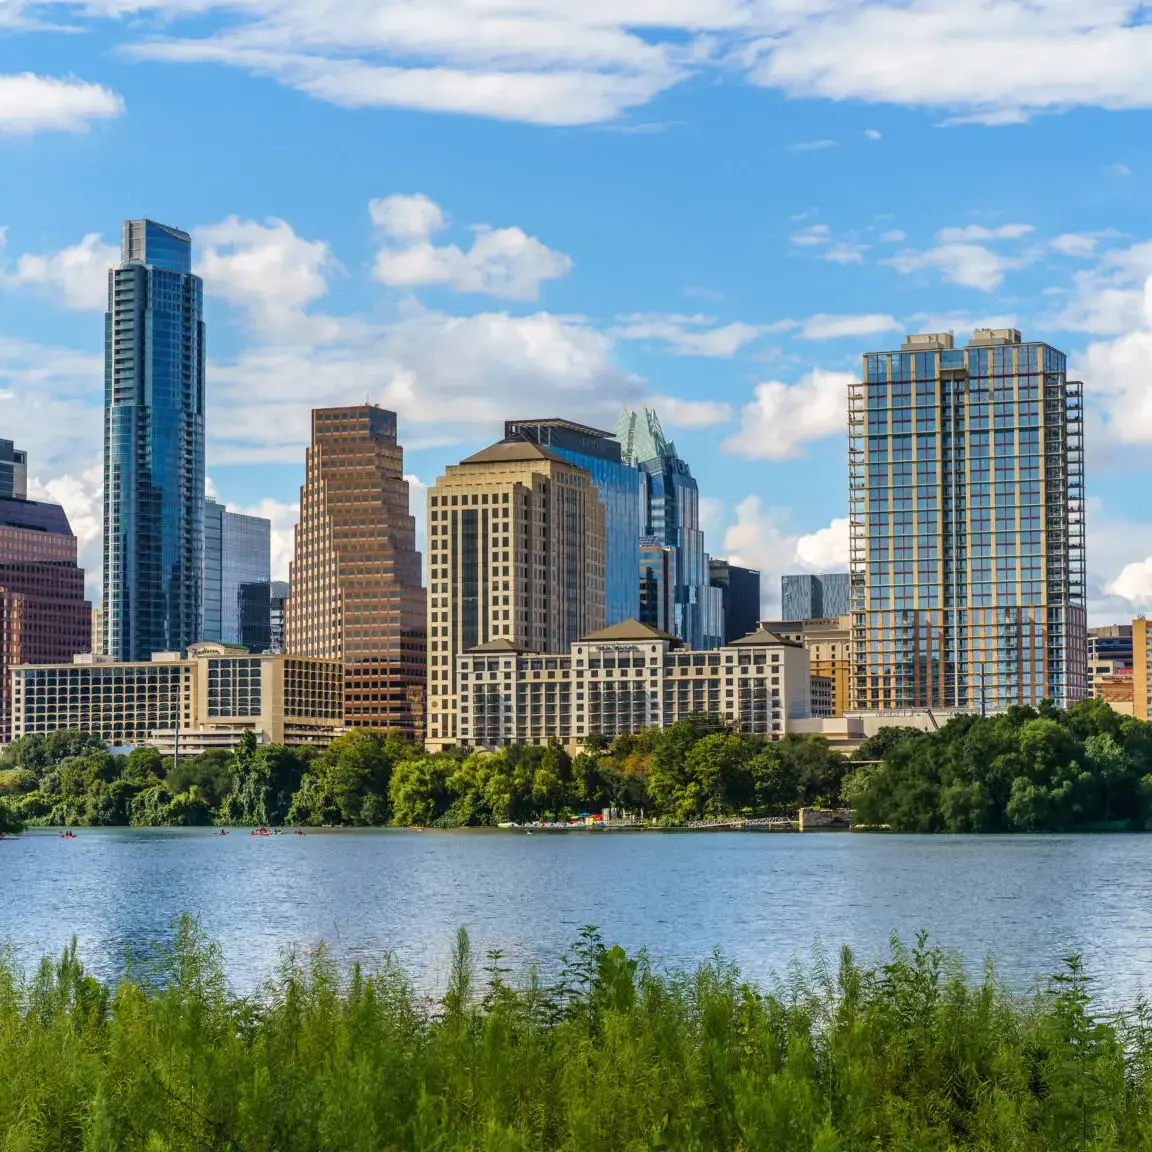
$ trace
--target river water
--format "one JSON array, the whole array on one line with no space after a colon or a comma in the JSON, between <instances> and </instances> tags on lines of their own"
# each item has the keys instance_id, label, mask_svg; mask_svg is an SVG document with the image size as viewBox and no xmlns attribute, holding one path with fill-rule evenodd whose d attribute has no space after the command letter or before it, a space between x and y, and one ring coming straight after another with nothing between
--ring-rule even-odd
<instances>
[{"instance_id":1,"label":"river water","mask_svg":"<svg viewBox=\"0 0 1152 1152\"><path fill-rule=\"evenodd\" d=\"M348 831L262 838L202 830L84 829L73 842L39 831L0 844L0 937L26 966L77 936L82 959L101 976L115 976L127 951L170 939L173 917L191 911L224 949L234 985L248 992L273 971L282 948L326 941L340 960L376 961L389 952L428 990L442 988L454 932L466 925L479 952L500 946L512 966L555 965L584 924L598 925L606 941L649 951L656 963L679 967L695 965L718 949L761 983L810 957L816 940L832 955L847 943L866 961L881 958L894 931L910 942L919 929L976 968L990 955L1010 984L1024 991L1060 967L1061 957L1080 952L1107 999L1120 1004L1152 990L1152 836L918 837L850 834L656 833L559 833Z\"/></svg>"}]
</instances>

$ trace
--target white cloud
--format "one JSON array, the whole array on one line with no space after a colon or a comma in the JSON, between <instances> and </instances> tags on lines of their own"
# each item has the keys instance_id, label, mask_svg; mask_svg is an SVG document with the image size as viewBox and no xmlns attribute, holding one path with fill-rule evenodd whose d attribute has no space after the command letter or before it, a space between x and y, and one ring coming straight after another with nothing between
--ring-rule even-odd
<instances>
[{"instance_id":1,"label":"white cloud","mask_svg":"<svg viewBox=\"0 0 1152 1152\"><path fill-rule=\"evenodd\" d=\"M101 311L106 310L108 295L108 269L120 259L120 250L103 242L99 234L91 232L75 245L50 253L25 253L18 257L12 269L0 263L0 287L15 290L26 288L44 292L71 309Z\"/></svg>"},{"instance_id":2,"label":"white cloud","mask_svg":"<svg viewBox=\"0 0 1152 1152\"><path fill-rule=\"evenodd\" d=\"M1117 163L1112 166L1113 173L1121 177L1128 177L1132 175L1132 170L1128 165L1121 163Z\"/></svg>"},{"instance_id":3,"label":"white cloud","mask_svg":"<svg viewBox=\"0 0 1152 1152\"><path fill-rule=\"evenodd\" d=\"M845 265L850 264L863 264L864 254L871 247L866 244L850 243L838 243L823 253L821 258L829 262Z\"/></svg>"},{"instance_id":4,"label":"white cloud","mask_svg":"<svg viewBox=\"0 0 1152 1152\"><path fill-rule=\"evenodd\" d=\"M880 237L881 241L893 243L899 243L907 240L907 234L903 230L897 229L893 229L883 232Z\"/></svg>"},{"instance_id":5,"label":"white cloud","mask_svg":"<svg viewBox=\"0 0 1152 1152\"><path fill-rule=\"evenodd\" d=\"M207 291L248 311L255 323L270 326L300 322L304 307L325 295L328 289L326 273L338 267L327 242L302 240L284 220L270 218L263 224L232 216L219 223L196 229L195 240L200 250L197 272L204 278Z\"/></svg>"},{"instance_id":6,"label":"white cloud","mask_svg":"<svg viewBox=\"0 0 1152 1152\"><path fill-rule=\"evenodd\" d=\"M92 122L117 118L124 113L124 102L120 96L99 84L85 82L74 77L61 78L28 74L0 75L0 134L30 134L40 131L56 131L79 132L86 130Z\"/></svg>"},{"instance_id":7,"label":"white cloud","mask_svg":"<svg viewBox=\"0 0 1152 1152\"><path fill-rule=\"evenodd\" d=\"M799 333L800 337L807 340L823 340L850 337L868 336L900 329L900 324L893 316L885 314L845 315L818 314L804 321Z\"/></svg>"},{"instance_id":8,"label":"white cloud","mask_svg":"<svg viewBox=\"0 0 1152 1152\"><path fill-rule=\"evenodd\" d=\"M867 139L875 141L882 139L882 134L878 129L865 129L863 134Z\"/></svg>"},{"instance_id":9,"label":"white cloud","mask_svg":"<svg viewBox=\"0 0 1152 1152\"><path fill-rule=\"evenodd\" d=\"M819 151L828 149L837 146L837 141L833 139L823 138L794 144L789 146L789 151L800 152Z\"/></svg>"},{"instance_id":10,"label":"white cloud","mask_svg":"<svg viewBox=\"0 0 1152 1152\"><path fill-rule=\"evenodd\" d=\"M806 442L846 433L847 389L858 378L852 373L829 371L817 368L792 385L777 380L756 384L753 400L741 410L741 430L723 442L722 448L729 453L747 458L782 460L802 455L802 447Z\"/></svg>"},{"instance_id":11,"label":"white cloud","mask_svg":"<svg viewBox=\"0 0 1152 1152\"><path fill-rule=\"evenodd\" d=\"M376 280L394 287L418 287L445 286L459 292L479 293L519 300L537 300L542 281L563 277L571 271L572 261L567 255L554 251L518 227L494 229L486 225L473 226L474 240L467 253L455 245L433 246L430 237L449 223L440 208L426 196L398 196L370 202L369 213L386 241L376 256L373 273Z\"/></svg>"},{"instance_id":12,"label":"white cloud","mask_svg":"<svg viewBox=\"0 0 1152 1152\"><path fill-rule=\"evenodd\" d=\"M992 241L1004 239L1019 239L1033 232L1034 226L1016 223L993 228L977 225L944 228L937 233L937 240L944 245L984 241Z\"/></svg>"},{"instance_id":13,"label":"white cloud","mask_svg":"<svg viewBox=\"0 0 1152 1152\"><path fill-rule=\"evenodd\" d=\"M673 428L696 429L711 427L727 423L732 419L732 408L728 403L720 401L697 401L663 395L653 397L647 404L658 411L662 424Z\"/></svg>"},{"instance_id":14,"label":"white cloud","mask_svg":"<svg viewBox=\"0 0 1152 1152\"><path fill-rule=\"evenodd\" d=\"M1115 579L1107 585L1107 591L1126 600L1136 608L1146 608L1152 604L1152 556L1143 560L1127 563Z\"/></svg>"},{"instance_id":15,"label":"white cloud","mask_svg":"<svg viewBox=\"0 0 1152 1152\"><path fill-rule=\"evenodd\" d=\"M1056 237L1049 242L1049 247L1054 251L1063 255L1086 258L1094 255L1098 245L1099 235L1091 233L1064 233Z\"/></svg>"},{"instance_id":16,"label":"white cloud","mask_svg":"<svg viewBox=\"0 0 1152 1152\"><path fill-rule=\"evenodd\" d=\"M831 243L831 227L823 223L805 227L792 235L791 242L795 245L805 247L817 246Z\"/></svg>"},{"instance_id":17,"label":"white cloud","mask_svg":"<svg viewBox=\"0 0 1152 1152\"><path fill-rule=\"evenodd\" d=\"M730 358L746 345L770 330L772 326L754 325L738 321L720 325L714 317L702 315L690 315L633 314L619 317L620 324L609 331L616 339L664 342L673 354L683 356Z\"/></svg>"},{"instance_id":18,"label":"white cloud","mask_svg":"<svg viewBox=\"0 0 1152 1152\"><path fill-rule=\"evenodd\" d=\"M826 571L846 568L848 557L848 523L846 519L835 519L827 526L808 533L797 532L792 526L790 513L780 508L765 508L759 496L748 495L735 506L733 520L723 535L724 550L733 563L758 569L761 574L761 610L763 619L780 618L780 577L786 573Z\"/></svg>"},{"instance_id":19,"label":"white cloud","mask_svg":"<svg viewBox=\"0 0 1152 1152\"><path fill-rule=\"evenodd\" d=\"M1011 257L995 252L983 245L967 243L947 243L923 251L905 250L885 261L903 274L926 270L937 270L946 279L962 286L990 292L998 288L1007 272L1025 267L1032 261L1027 256Z\"/></svg>"}]
</instances>

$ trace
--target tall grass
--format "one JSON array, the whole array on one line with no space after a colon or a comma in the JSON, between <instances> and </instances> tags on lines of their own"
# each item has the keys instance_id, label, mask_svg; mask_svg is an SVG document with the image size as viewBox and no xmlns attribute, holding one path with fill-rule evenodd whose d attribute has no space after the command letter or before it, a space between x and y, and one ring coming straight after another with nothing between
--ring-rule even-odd
<instances>
[{"instance_id":1,"label":"tall grass","mask_svg":"<svg viewBox=\"0 0 1152 1152\"><path fill-rule=\"evenodd\" d=\"M1098 1018L1079 962L1069 961L1046 990L1022 1002L1008 994L989 971L976 983L922 939L910 950L894 941L890 961L875 969L860 968L845 951L836 971L821 962L770 990L753 988L719 957L693 973L665 974L584 932L555 987L530 977L514 986L498 953L479 959L461 932L446 993L434 1005L421 998L396 966L342 973L324 951L289 957L259 997L245 1000L229 992L221 952L186 919L172 948L150 965L138 964L112 989L86 975L73 947L27 976L7 957L0 965L0 1151L5 1152L348 1152L570 1149L574 1152L733 1149L781 1152L1122 1149L1152 1148L1152 1017L1139 1005L1125 1021Z\"/></svg>"}]
</instances>

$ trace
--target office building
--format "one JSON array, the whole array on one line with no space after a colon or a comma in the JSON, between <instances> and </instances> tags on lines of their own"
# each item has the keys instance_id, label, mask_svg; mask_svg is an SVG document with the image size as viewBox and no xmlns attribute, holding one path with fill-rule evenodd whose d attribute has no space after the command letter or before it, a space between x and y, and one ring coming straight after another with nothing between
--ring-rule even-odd
<instances>
[{"instance_id":1,"label":"office building","mask_svg":"<svg viewBox=\"0 0 1152 1152\"><path fill-rule=\"evenodd\" d=\"M18 499L22 500L27 498L27 456L25 451L16 449L12 441L0 438L0 499Z\"/></svg>"},{"instance_id":2,"label":"office building","mask_svg":"<svg viewBox=\"0 0 1152 1152\"><path fill-rule=\"evenodd\" d=\"M254 733L260 743L323 746L343 730L343 669L340 661L267 654L253 655L240 648L214 642L190 645L184 658L180 653L156 653L149 662L118 663L106 657L80 656L74 662L42 667L20 666L13 671L14 736L41 734L67 729L95 733L112 746L152 745L167 755L194 755L211 748L234 748L247 730Z\"/></svg>"},{"instance_id":3,"label":"office building","mask_svg":"<svg viewBox=\"0 0 1152 1152\"><path fill-rule=\"evenodd\" d=\"M644 479L636 469L623 462L621 444L612 434L562 419L505 422L505 439L520 436L542 446L588 472L604 506L606 543L605 562L605 615L607 626L638 617L641 591L637 584L635 565L641 532L641 505Z\"/></svg>"},{"instance_id":4,"label":"office building","mask_svg":"<svg viewBox=\"0 0 1152 1152\"><path fill-rule=\"evenodd\" d=\"M675 584L674 579L674 553L654 537L642 537L639 546L639 581L640 607L639 622L661 631L669 632L675 618L674 605Z\"/></svg>"},{"instance_id":5,"label":"office building","mask_svg":"<svg viewBox=\"0 0 1152 1152\"><path fill-rule=\"evenodd\" d=\"M420 554L415 547L415 522L409 510L409 487L403 472L403 451L397 440L396 415L373 404L318 410L312 413L312 432L290 573L291 597L287 603L285 649L292 655L342 660L346 674L345 721L348 727L395 728L418 737L423 729L426 639L425 626L426 602Z\"/></svg>"},{"instance_id":6,"label":"office building","mask_svg":"<svg viewBox=\"0 0 1152 1152\"><path fill-rule=\"evenodd\" d=\"M817 717L840 717L851 707L850 682L852 659L851 629L852 615L846 614L840 617L824 619L765 621L762 627L786 639L802 644L808 654L810 674L814 692L812 714Z\"/></svg>"},{"instance_id":7,"label":"office building","mask_svg":"<svg viewBox=\"0 0 1152 1152\"><path fill-rule=\"evenodd\" d=\"M270 646L271 521L264 518L230 512L216 500L206 499L204 505L203 621L202 640L233 645L242 644L253 651L262 652Z\"/></svg>"},{"instance_id":8,"label":"office building","mask_svg":"<svg viewBox=\"0 0 1152 1152\"><path fill-rule=\"evenodd\" d=\"M91 607L84 596L84 572L77 564L77 543L63 509L59 505L0 497L0 744L12 738L10 669L19 664L44 664L66 660L89 649L91 638Z\"/></svg>"},{"instance_id":9,"label":"office building","mask_svg":"<svg viewBox=\"0 0 1152 1152\"><path fill-rule=\"evenodd\" d=\"M853 647L852 700L855 708L888 709L955 707L998 709L1048 698L1065 707L1088 692L1084 570L1084 487L1082 385L1067 378L1064 354L1043 343L1023 342L1018 331L978 329L967 347L955 347L950 334L910 336L899 351L866 354L863 380L849 389L849 447Z\"/></svg>"},{"instance_id":10,"label":"office building","mask_svg":"<svg viewBox=\"0 0 1152 1152\"><path fill-rule=\"evenodd\" d=\"M642 476L642 536L654 538L670 550L673 588L673 617L669 631L684 641L689 648L703 650L720 646L723 630L722 597L710 584L703 532L700 528L698 487L687 463L680 458L673 443L665 438L654 410L625 410L616 427L616 438L621 442L623 461L639 470Z\"/></svg>"},{"instance_id":11,"label":"office building","mask_svg":"<svg viewBox=\"0 0 1152 1152\"><path fill-rule=\"evenodd\" d=\"M708 564L710 585L721 592L721 608L723 619L723 643L729 644L755 630L761 617L760 606L761 592L759 571L733 565L729 561L709 558Z\"/></svg>"},{"instance_id":12,"label":"office building","mask_svg":"<svg viewBox=\"0 0 1152 1152\"><path fill-rule=\"evenodd\" d=\"M147 660L153 651L182 649L200 639L202 620L204 457L204 327L202 319L202 281L191 272L191 239L187 233L144 219L123 223L121 264L109 272L109 302L105 333L104 536L103 606L106 653L118 660Z\"/></svg>"},{"instance_id":13,"label":"office building","mask_svg":"<svg viewBox=\"0 0 1152 1152\"><path fill-rule=\"evenodd\" d=\"M751 735L778 740L788 731L789 722L809 718L811 691L803 647L760 629L718 650L686 651L679 639L633 620L581 637L563 654L540 654L505 638L495 639L458 655L460 744L489 750L515 743L543 745L554 739L574 750L595 733L610 738L652 727L665 727L690 716L704 714Z\"/></svg>"},{"instance_id":14,"label":"office building","mask_svg":"<svg viewBox=\"0 0 1152 1152\"><path fill-rule=\"evenodd\" d=\"M849 573L834 573L782 575L781 580L781 616L783 620L794 621L836 618L850 613Z\"/></svg>"},{"instance_id":15,"label":"office building","mask_svg":"<svg viewBox=\"0 0 1152 1152\"><path fill-rule=\"evenodd\" d=\"M285 620L287 608L287 603L290 593L290 584L286 581L272 581L269 590L270 600L269 607L270 629L269 652L285 652Z\"/></svg>"},{"instance_id":16,"label":"office building","mask_svg":"<svg viewBox=\"0 0 1152 1152\"><path fill-rule=\"evenodd\" d=\"M435 749L458 743L456 655L492 641L505 641L540 654L564 653L579 637L604 627L605 561L604 507L588 472L529 439L516 437L499 442L447 469L428 494L429 606L429 708L428 747Z\"/></svg>"}]
</instances>

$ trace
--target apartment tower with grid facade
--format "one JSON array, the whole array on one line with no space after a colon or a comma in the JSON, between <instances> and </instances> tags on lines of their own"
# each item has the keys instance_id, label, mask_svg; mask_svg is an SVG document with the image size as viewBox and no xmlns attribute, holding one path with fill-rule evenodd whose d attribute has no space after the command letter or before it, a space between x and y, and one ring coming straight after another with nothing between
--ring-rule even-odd
<instances>
[{"instance_id":1,"label":"apartment tower with grid facade","mask_svg":"<svg viewBox=\"0 0 1152 1152\"><path fill-rule=\"evenodd\" d=\"M351 407L317 409L312 412L312 432L290 573L291 597L286 601L285 648L289 654L343 660L345 668L345 722L348 727L396 728L417 736L423 736L426 634L426 597L422 582L421 557L415 546L415 521L409 510L409 486L403 475L403 451L397 440L396 414L368 404Z\"/></svg>"},{"instance_id":2,"label":"apartment tower with grid facade","mask_svg":"<svg viewBox=\"0 0 1152 1152\"><path fill-rule=\"evenodd\" d=\"M460 742L457 656L481 645L503 641L518 649L541 653L566 653L580 637L605 627L605 510L592 477L547 448L515 435L449 467L429 492L428 747L438 749Z\"/></svg>"},{"instance_id":3,"label":"apartment tower with grid facade","mask_svg":"<svg viewBox=\"0 0 1152 1152\"><path fill-rule=\"evenodd\" d=\"M1046 699L1063 707L1087 695L1084 535L1083 385L1067 379L1065 354L1046 344L1022 341L1018 331L978 329L966 347L956 347L950 334L909 336L900 350L866 354L862 381L850 387L849 416L852 633L851 699L856 709L963 708L992 710Z\"/></svg>"}]
</instances>

